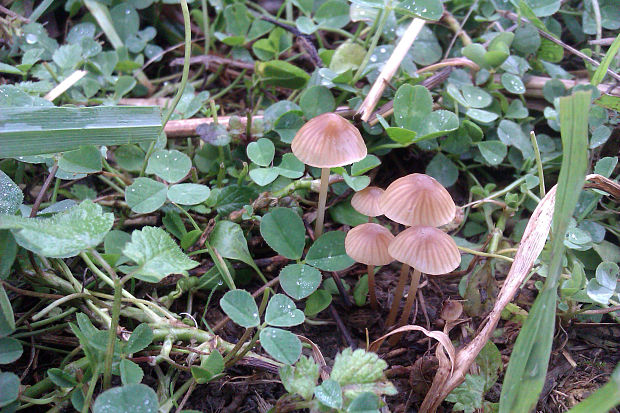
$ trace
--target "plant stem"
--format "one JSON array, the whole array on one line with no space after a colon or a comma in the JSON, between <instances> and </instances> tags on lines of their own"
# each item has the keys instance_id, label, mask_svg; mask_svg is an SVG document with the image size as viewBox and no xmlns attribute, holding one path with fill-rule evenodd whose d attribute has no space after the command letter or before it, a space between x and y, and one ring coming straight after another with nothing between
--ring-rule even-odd
<instances>
[{"instance_id":1,"label":"plant stem","mask_svg":"<svg viewBox=\"0 0 620 413\"><path fill-rule=\"evenodd\" d=\"M111 382L111 373L116 337L116 332L118 325L120 314L122 291L122 284L120 279L117 276L114 280L114 299L112 311L112 318L106 351L105 360L104 371L103 386L104 390L109 389Z\"/></svg>"},{"instance_id":2,"label":"plant stem","mask_svg":"<svg viewBox=\"0 0 620 413\"><path fill-rule=\"evenodd\" d=\"M390 327L394 324L400 303L402 299L405 285L409 271L410 267L408 264L402 264L402 265L398 282L394 295L394 300L389 312L388 317L386 321L386 328Z\"/></svg>"},{"instance_id":3,"label":"plant stem","mask_svg":"<svg viewBox=\"0 0 620 413\"><path fill-rule=\"evenodd\" d=\"M543 168L540 152L535 133L532 130L530 133L530 138L533 145L539 179L539 186L540 198L543 198L545 195L545 188Z\"/></svg>"},{"instance_id":4,"label":"plant stem","mask_svg":"<svg viewBox=\"0 0 620 413\"><path fill-rule=\"evenodd\" d=\"M99 373L99 368L98 366L95 372L94 372L90 382L89 385L86 397L85 396L83 407L81 413L88 413L88 412L96 384L99 378L100 372Z\"/></svg>"},{"instance_id":5,"label":"plant stem","mask_svg":"<svg viewBox=\"0 0 620 413\"><path fill-rule=\"evenodd\" d=\"M421 274L415 267L411 277L410 286L405 304L401 316L397 325L396 326L397 328L405 325L408 321L415 299L417 292L418 287ZM396 345L402 336L402 334L396 334L391 336L388 342L390 346Z\"/></svg>"},{"instance_id":6,"label":"plant stem","mask_svg":"<svg viewBox=\"0 0 620 413\"><path fill-rule=\"evenodd\" d=\"M378 304L376 296L375 274L374 273L374 265L367 265L368 279L368 283L369 299L371 307L374 311L378 311Z\"/></svg>"},{"instance_id":7,"label":"plant stem","mask_svg":"<svg viewBox=\"0 0 620 413\"><path fill-rule=\"evenodd\" d=\"M322 235L324 227L324 218L329 181L330 169L328 168L321 168L321 181L319 193L319 197L317 215L315 226L315 239L317 239Z\"/></svg>"}]
</instances>

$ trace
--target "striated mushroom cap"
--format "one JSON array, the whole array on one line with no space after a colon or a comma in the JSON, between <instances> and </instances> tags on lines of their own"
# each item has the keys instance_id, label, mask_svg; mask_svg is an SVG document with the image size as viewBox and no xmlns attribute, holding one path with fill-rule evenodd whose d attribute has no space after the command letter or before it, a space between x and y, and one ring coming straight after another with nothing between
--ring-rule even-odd
<instances>
[{"instance_id":1,"label":"striated mushroom cap","mask_svg":"<svg viewBox=\"0 0 620 413\"><path fill-rule=\"evenodd\" d=\"M395 259L403 263L405 263L425 274L436 275L449 273L458 267L461 261L461 255L453 239L448 235L442 231L434 227L426 226L416 226L407 229L397 235L388 247L389 254Z\"/></svg>"},{"instance_id":2,"label":"striated mushroom cap","mask_svg":"<svg viewBox=\"0 0 620 413\"><path fill-rule=\"evenodd\" d=\"M366 223L355 227L348 232L345 239L345 249L347 254L357 262L369 265L386 265L394 260L388 252L388 245L394 239L394 235L384 227L378 224L372 223Z\"/></svg>"},{"instance_id":3,"label":"striated mushroom cap","mask_svg":"<svg viewBox=\"0 0 620 413\"><path fill-rule=\"evenodd\" d=\"M375 217L383 214L379 204L379 200L385 191L381 188L373 186L368 186L360 191L356 192L351 199L351 206L360 213L369 217Z\"/></svg>"},{"instance_id":4,"label":"striated mushroom cap","mask_svg":"<svg viewBox=\"0 0 620 413\"><path fill-rule=\"evenodd\" d=\"M358 129L342 117L334 113L324 113L310 120L300 128L293 140L291 146L292 151L297 158L308 165L319 168L330 168L352 164L366 157L367 151L364 141Z\"/></svg>"},{"instance_id":5,"label":"striated mushroom cap","mask_svg":"<svg viewBox=\"0 0 620 413\"><path fill-rule=\"evenodd\" d=\"M456 206L449 193L440 183L430 176L423 174L414 173L400 178L392 182L385 191L379 203L384 215L394 221L408 226L425 225L437 227L453 221L456 211Z\"/></svg>"}]
</instances>

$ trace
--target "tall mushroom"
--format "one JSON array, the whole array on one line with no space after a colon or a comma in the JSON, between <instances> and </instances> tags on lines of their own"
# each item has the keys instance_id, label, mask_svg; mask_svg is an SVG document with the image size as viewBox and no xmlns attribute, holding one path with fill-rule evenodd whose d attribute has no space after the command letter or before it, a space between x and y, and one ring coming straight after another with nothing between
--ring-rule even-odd
<instances>
[{"instance_id":1,"label":"tall mushroom","mask_svg":"<svg viewBox=\"0 0 620 413\"><path fill-rule=\"evenodd\" d=\"M414 173L400 178L390 184L382 196L379 203L384 215L392 220L407 226L417 226L421 225L436 227L450 222L455 217L456 207L449 193L440 183L430 176L423 174ZM391 326L395 322L399 305L402 298L409 271L408 263L403 263L394 296L394 300L386 321L386 326Z\"/></svg>"},{"instance_id":2,"label":"tall mushroom","mask_svg":"<svg viewBox=\"0 0 620 413\"><path fill-rule=\"evenodd\" d=\"M325 113L311 119L299 129L292 142L291 148L295 156L304 163L314 167L321 168L321 181L319 193L319 200L315 230L316 239L322 234L330 168L348 165L363 159L367 154L367 149L359 131L344 118L334 113Z\"/></svg>"},{"instance_id":3,"label":"tall mushroom","mask_svg":"<svg viewBox=\"0 0 620 413\"><path fill-rule=\"evenodd\" d=\"M394 260L388 252L388 246L395 236L387 229L379 224L371 223L365 223L355 227L348 232L345 241L345 249L347 254L356 261L367 265L368 273L368 279L369 301L373 310L378 310L378 305L376 297L376 292L374 270L374 265L386 265L390 263Z\"/></svg>"},{"instance_id":4,"label":"tall mushroom","mask_svg":"<svg viewBox=\"0 0 620 413\"><path fill-rule=\"evenodd\" d=\"M461 261L461 255L455 242L450 236L435 227L425 226L413 226L398 234L390 244L388 248L389 253L395 259L410 266L414 269L407 298L400 318L397 327L405 325L409 317L414 302L421 273L432 275L438 275L448 273L458 267ZM398 341L401 335L395 335L388 342L393 345Z\"/></svg>"},{"instance_id":5,"label":"tall mushroom","mask_svg":"<svg viewBox=\"0 0 620 413\"><path fill-rule=\"evenodd\" d=\"M384 190L378 187L372 186L368 186L360 191L356 192L351 199L351 206L357 211L364 215L369 216L369 223L373 217L383 215L379 202L380 199L384 192Z\"/></svg>"}]
</instances>

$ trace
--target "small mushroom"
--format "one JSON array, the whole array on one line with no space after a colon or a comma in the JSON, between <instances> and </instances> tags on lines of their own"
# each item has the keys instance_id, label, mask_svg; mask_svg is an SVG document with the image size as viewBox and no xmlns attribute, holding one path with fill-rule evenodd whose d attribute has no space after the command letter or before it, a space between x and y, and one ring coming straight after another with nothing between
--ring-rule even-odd
<instances>
[{"instance_id":1,"label":"small mushroom","mask_svg":"<svg viewBox=\"0 0 620 413\"><path fill-rule=\"evenodd\" d=\"M322 234L330 168L352 164L366 157L367 151L364 141L359 131L344 118L334 113L325 113L311 119L299 129L292 142L291 147L292 151L297 158L306 164L314 167L321 168L321 183L319 193L319 202L315 227L315 237L318 238Z\"/></svg>"},{"instance_id":2,"label":"small mushroom","mask_svg":"<svg viewBox=\"0 0 620 413\"><path fill-rule=\"evenodd\" d=\"M440 226L452 221L456 212L456 206L447 190L435 179L425 174L414 173L397 179L390 184L380 199L379 203L384 215L392 220L407 226ZM399 305L403 294L409 271L409 264L403 263L394 296L394 300L386 321L386 326L392 326L396 319Z\"/></svg>"},{"instance_id":3,"label":"small mushroom","mask_svg":"<svg viewBox=\"0 0 620 413\"><path fill-rule=\"evenodd\" d=\"M369 223L373 216L374 217L382 215L384 214L380 206L379 201L385 190L375 186L368 186L360 191L356 192L351 199L351 206L358 212L369 217Z\"/></svg>"},{"instance_id":4,"label":"small mushroom","mask_svg":"<svg viewBox=\"0 0 620 413\"><path fill-rule=\"evenodd\" d=\"M436 228L428 226L413 226L398 234L390 244L388 248L389 253L397 260L407 264L414 269L407 298L397 328L405 324L409 317L414 302L421 273L436 275L448 273L458 267L461 261L461 255L455 242L448 234ZM401 336L396 334L390 340L390 344L395 344Z\"/></svg>"},{"instance_id":5,"label":"small mushroom","mask_svg":"<svg viewBox=\"0 0 620 413\"><path fill-rule=\"evenodd\" d=\"M383 226L373 223L365 223L355 227L348 232L345 241L345 249L347 254L356 261L367 265L368 273L368 279L369 301L373 310L378 310L374 272L374 265L386 265L390 263L394 260L388 252L388 246L394 238L393 234Z\"/></svg>"}]
</instances>

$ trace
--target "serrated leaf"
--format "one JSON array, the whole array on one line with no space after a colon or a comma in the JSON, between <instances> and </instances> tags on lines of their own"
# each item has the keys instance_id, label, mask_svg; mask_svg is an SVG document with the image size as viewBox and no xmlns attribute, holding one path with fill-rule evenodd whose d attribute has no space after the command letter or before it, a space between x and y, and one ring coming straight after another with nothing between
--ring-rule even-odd
<instances>
[{"instance_id":1,"label":"serrated leaf","mask_svg":"<svg viewBox=\"0 0 620 413\"><path fill-rule=\"evenodd\" d=\"M158 282L165 277L171 274L184 274L188 270L197 266L198 262L189 259L187 255L183 253L179 247L163 229L156 227L145 227L141 230L134 230L132 234L132 238L131 242L127 243L123 249L123 254L129 258L137 264L138 268L132 270L134 277L149 282Z\"/></svg>"},{"instance_id":2,"label":"serrated leaf","mask_svg":"<svg viewBox=\"0 0 620 413\"><path fill-rule=\"evenodd\" d=\"M262 329L259 335L261 345L266 352L276 360L286 364L292 365L298 360L301 354L301 343L298 337L294 334L288 331L277 328L267 327Z\"/></svg>"},{"instance_id":3,"label":"serrated leaf","mask_svg":"<svg viewBox=\"0 0 620 413\"><path fill-rule=\"evenodd\" d=\"M0 170L0 214L5 214L12 215L18 210L23 201L23 194L20 188L14 183L10 177Z\"/></svg>"},{"instance_id":4,"label":"serrated leaf","mask_svg":"<svg viewBox=\"0 0 620 413\"><path fill-rule=\"evenodd\" d=\"M283 385L288 392L294 394L298 394L305 399L309 400L312 398L315 386L319 376L319 367L312 358L308 357L302 355L300 359L294 366L286 365L282 366L279 370L279 374Z\"/></svg>"},{"instance_id":5,"label":"serrated leaf","mask_svg":"<svg viewBox=\"0 0 620 413\"><path fill-rule=\"evenodd\" d=\"M307 297L315 291L320 285L322 278L321 273L313 267L302 264L289 264L281 270L279 275L280 279L280 284L282 288L288 295L297 300Z\"/></svg>"},{"instance_id":6,"label":"serrated leaf","mask_svg":"<svg viewBox=\"0 0 620 413\"><path fill-rule=\"evenodd\" d=\"M265 312L265 322L271 326L280 327L291 327L303 323L305 319L303 312L297 309L294 302L284 294L276 294L270 299Z\"/></svg>"},{"instance_id":7,"label":"serrated leaf","mask_svg":"<svg viewBox=\"0 0 620 413\"><path fill-rule=\"evenodd\" d=\"M150 213L160 208L165 202L167 198L168 187L164 184L156 181L150 178L140 177L135 179L133 183L125 189L125 199L130 208L137 213Z\"/></svg>"},{"instance_id":8,"label":"serrated leaf","mask_svg":"<svg viewBox=\"0 0 620 413\"><path fill-rule=\"evenodd\" d=\"M261 234L269 246L278 253L290 259L295 260L301 258L305 244L305 227L300 217L290 209L281 207L275 208L270 212L264 215L260 224L260 230Z\"/></svg>"},{"instance_id":9,"label":"serrated leaf","mask_svg":"<svg viewBox=\"0 0 620 413\"><path fill-rule=\"evenodd\" d=\"M306 258L307 265L308 264L325 271L340 271L345 269L354 264L355 261L347 255L344 246L344 241L346 234L340 231L332 231L324 234L315 241L308 251Z\"/></svg>"},{"instance_id":10,"label":"serrated leaf","mask_svg":"<svg viewBox=\"0 0 620 413\"><path fill-rule=\"evenodd\" d=\"M17 243L24 248L35 253L46 257L61 258L72 257L89 248L93 248L100 244L113 225L114 217L112 213L103 213L101 206L87 200L77 206L48 218L27 218L16 216L0 216L0 229L10 229Z\"/></svg>"},{"instance_id":11,"label":"serrated leaf","mask_svg":"<svg viewBox=\"0 0 620 413\"><path fill-rule=\"evenodd\" d=\"M260 323L258 308L254 299L251 294L244 290L230 290L220 300L220 305L222 309L231 320L237 324L245 328L257 327Z\"/></svg>"},{"instance_id":12,"label":"serrated leaf","mask_svg":"<svg viewBox=\"0 0 620 413\"><path fill-rule=\"evenodd\" d=\"M171 183L177 182L186 176L189 172L191 168L191 159L183 153L177 150L158 150L150 156L146 170L146 173L154 174L165 181Z\"/></svg>"},{"instance_id":13,"label":"serrated leaf","mask_svg":"<svg viewBox=\"0 0 620 413\"><path fill-rule=\"evenodd\" d=\"M158 403L157 394L149 387L143 384L129 384L121 387L114 387L100 394L95 401L93 408L94 413L158 413Z\"/></svg>"}]
</instances>

